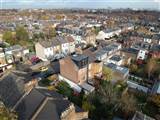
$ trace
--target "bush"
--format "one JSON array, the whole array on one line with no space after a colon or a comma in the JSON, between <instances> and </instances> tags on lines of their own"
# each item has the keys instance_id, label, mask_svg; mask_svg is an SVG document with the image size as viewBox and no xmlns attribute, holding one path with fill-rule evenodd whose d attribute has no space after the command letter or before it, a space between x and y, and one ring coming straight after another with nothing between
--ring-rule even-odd
<instances>
[{"instance_id":1,"label":"bush","mask_svg":"<svg viewBox=\"0 0 160 120\"><path fill-rule=\"evenodd\" d=\"M51 82L51 81L47 79L44 79L40 81L40 84L42 84L42 86L49 86Z\"/></svg>"}]
</instances>

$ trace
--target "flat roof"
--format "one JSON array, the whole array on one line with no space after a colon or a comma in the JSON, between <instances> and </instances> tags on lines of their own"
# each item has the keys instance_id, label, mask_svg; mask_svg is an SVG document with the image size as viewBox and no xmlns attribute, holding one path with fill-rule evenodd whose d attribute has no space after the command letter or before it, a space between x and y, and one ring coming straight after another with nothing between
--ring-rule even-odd
<instances>
[{"instance_id":1,"label":"flat roof","mask_svg":"<svg viewBox=\"0 0 160 120\"><path fill-rule=\"evenodd\" d=\"M71 58L76 61L80 61L89 57L83 54L75 54L74 56L73 54Z\"/></svg>"},{"instance_id":2,"label":"flat roof","mask_svg":"<svg viewBox=\"0 0 160 120\"><path fill-rule=\"evenodd\" d=\"M96 88L92 86L87 83L83 83L81 86L81 87L89 92L93 92L95 89Z\"/></svg>"},{"instance_id":3,"label":"flat roof","mask_svg":"<svg viewBox=\"0 0 160 120\"><path fill-rule=\"evenodd\" d=\"M130 71L129 70L129 69L125 67L119 66L116 65L112 63L108 63L107 65L106 63L106 66L112 69L112 70L120 72L124 74Z\"/></svg>"},{"instance_id":4,"label":"flat roof","mask_svg":"<svg viewBox=\"0 0 160 120\"><path fill-rule=\"evenodd\" d=\"M115 55L110 58L110 59L118 62L123 59L120 57L122 56L116 55Z\"/></svg>"}]
</instances>

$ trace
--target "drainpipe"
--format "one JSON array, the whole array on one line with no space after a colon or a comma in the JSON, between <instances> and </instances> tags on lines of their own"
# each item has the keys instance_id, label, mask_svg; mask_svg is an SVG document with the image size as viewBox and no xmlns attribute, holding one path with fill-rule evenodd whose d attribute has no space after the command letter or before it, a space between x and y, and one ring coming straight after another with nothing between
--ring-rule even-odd
<instances>
[{"instance_id":1,"label":"drainpipe","mask_svg":"<svg viewBox=\"0 0 160 120\"><path fill-rule=\"evenodd\" d=\"M87 57L87 82L88 84L89 76L89 57Z\"/></svg>"}]
</instances>

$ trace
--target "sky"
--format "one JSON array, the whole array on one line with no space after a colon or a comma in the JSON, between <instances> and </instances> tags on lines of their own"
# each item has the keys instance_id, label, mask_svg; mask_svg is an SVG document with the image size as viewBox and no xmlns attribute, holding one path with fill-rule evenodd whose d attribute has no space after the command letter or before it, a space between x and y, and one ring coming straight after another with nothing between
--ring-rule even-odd
<instances>
[{"instance_id":1,"label":"sky","mask_svg":"<svg viewBox=\"0 0 160 120\"><path fill-rule=\"evenodd\" d=\"M142 9L151 9L160 10L160 0L0 0L1 5L1 9L16 8L23 8L21 9L30 8L96 8L94 9L101 8L107 8L109 7L114 9L117 8L125 8Z\"/></svg>"}]
</instances>

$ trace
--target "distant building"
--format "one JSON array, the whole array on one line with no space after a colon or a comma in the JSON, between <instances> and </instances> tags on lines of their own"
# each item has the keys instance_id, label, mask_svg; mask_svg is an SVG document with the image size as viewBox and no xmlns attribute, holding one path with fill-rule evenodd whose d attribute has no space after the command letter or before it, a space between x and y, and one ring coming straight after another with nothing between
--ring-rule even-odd
<instances>
[{"instance_id":1,"label":"distant building","mask_svg":"<svg viewBox=\"0 0 160 120\"><path fill-rule=\"evenodd\" d=\"M101 40L105 40L110 38L116 35L118 35L122 32L121 29L117 28L118 29L107 29L99 32L97 36L96 35L96 39Z\"/></svg>"},{"instance_id":2,"label":"distant building","mask_svg":"<svg viewBox=\"0 0 160 120\"><path fill-rule=\"evenodd\" d=\"M137 57L138 60L143 60L147 59L148 53L148 51L146 50L141 50L143 49L139 50Z\"/></svg>"},{"instance_id":3,"label":"distant building","mask_svg":"<svg viewBox=\"0 0 160 120\"><path fill-rule=\"evenodd\" d=\"M46 61L51 58L52 58L56 55L62 54L65 55L72 53L75 51L75 46L74 39L70 36L66 37L57 37L52 40L46 40L46 41L44 40L39 42L35 44L36 53L37 57L38 57L43 60Z\"/></svg>"},{"instance_id":4,"label":"distant building","mask_svg":"<svg viewBox=\"0 0 160 120\"><path fill-rule=\"evenodd\" d=\"M29 49L23 47L19 45L13 45L15 46L8 47L4 49L5 55L8 56L13 56L14 60L14 61L11 62L18 61L22 61L27 53L29 53Z\"/></svg>"},{"instance_id":5,"label":"distant building","mask_svg":"<svg viewBox=\"0 0 160 120\"><path fill-rule=\"evenodd\" d=\"M73 37L71 36L67 36L66 38L69 44L69 53L74 53L75 51L75 41Z\"/></svg>"},{"instance_id":6,"label":"distant building","mask_svg":"<svg viewBox=\"0 0 160 120\"><path fill-rule=\"evenodd\" d=\"M149 44L152 43L152 39L148 38L144 38L144 42L149 43Z\"/></svg>"},{"instance_id":7,"label":"distant building","mask_svg":"<svg viewBox=\"0 0 160 120\"><path fill-rule=\"evenodd\" d=\"M134 48L125 48L121 50L120 53L121 56L126 58L127 60L128 58L127 63L129 64L131 60L136 60L137 58L137 57L139 50L138 50Z\"/></svg>"}]
</instances>

